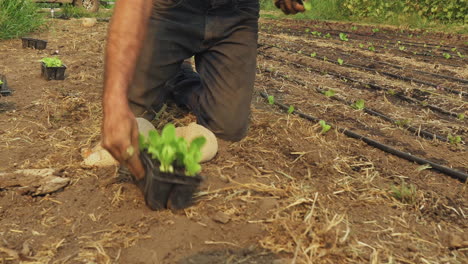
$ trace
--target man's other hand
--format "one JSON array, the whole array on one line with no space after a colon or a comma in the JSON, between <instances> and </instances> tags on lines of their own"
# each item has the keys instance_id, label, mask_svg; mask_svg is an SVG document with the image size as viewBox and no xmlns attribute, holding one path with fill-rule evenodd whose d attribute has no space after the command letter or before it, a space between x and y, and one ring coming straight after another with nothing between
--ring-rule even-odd
<instances>
[{"instance_id":1,"label":"man's other hand","mask_svg":"<svg viewBox=\"0 0 468 264\"><path fill-rule=\"evenodd\" d=\"M296 14L299 12L304 12L305 10L304 6L301 0L297 1L298 0L274 0L275 2L275 6L283 11L283 13L287 15L292 14Z\"/></svg>"}]
</instances>

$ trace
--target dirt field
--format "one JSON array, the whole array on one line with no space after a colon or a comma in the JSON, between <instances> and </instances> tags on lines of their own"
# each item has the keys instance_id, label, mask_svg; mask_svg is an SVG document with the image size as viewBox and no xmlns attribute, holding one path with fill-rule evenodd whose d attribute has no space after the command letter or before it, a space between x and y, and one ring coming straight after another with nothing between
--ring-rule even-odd
<instances>
[{"instance_id":1,"label":"dirt field","mask_svg":"<svg viewBox=\"0 0 468 264\"><path fill-rule=\"evenodd\" d=\"M20 39L0 42L0 74L6 74L13 95L0 98L0 173L24 169L53 169L56 176L70 180L69 184L58 192L37 196L22 184L0 184L0 263L328 263L468 263L468 201L467 184L421 165L399 158L339 133L335 127L323 134L319 125L269 104L259 93L273 95L276 101L341 128L345 128L398 149L464 173L468 173L468 156L465 141L468 135L467 116L468 70L466 57L468 53L467 36L430 33L394 28L379 28L348 24L264 19L261 23L257 76L251 125L247 138L237 143L222 142L217 158L204 166L203 174L206 178L194 206L181 212L148 210L137 187L118 175L116 168L96 169L82 167L81 149L92 147L99 139L101 115L100 103L103 74L103 56L107 23L99 23L93 28L83 28L78 20L54 20L48 31L33 36L50 41L46 50L22 49ZM68 68L65 81L45 81L40 76L39 60L56 50ZM171 106L154 124L159 128L169 121L178 125L187 124L192 118ZM367 110L357 110L347 105L363 98ZM426 131L439 139L424 139L422 131ZM372 115L372 110L385 114L384 118ZM331 89L335 92L334 98L323 94ZM348 40L340 40L339 33L346 33ZM457 134L462 142L455 143Z\"/></svg>"}]
</instances>

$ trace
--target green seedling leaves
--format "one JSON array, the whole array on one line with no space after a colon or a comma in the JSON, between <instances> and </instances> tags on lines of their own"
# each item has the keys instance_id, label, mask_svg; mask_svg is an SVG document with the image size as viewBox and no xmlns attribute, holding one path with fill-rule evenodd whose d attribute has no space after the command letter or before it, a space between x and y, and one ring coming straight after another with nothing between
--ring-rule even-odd
<instances>
[{"instance_id":1,"label":"green seedling leaves","mask_svg":"<svg viewBox=\"0 0 468 264\"><path fill-rule=\"evenodd\" d=\"M63 66L63 64L61 60L59 58L55 57L47 57L49 58L45 58L41 59L41 63L42 61L46 66L47 67L59 67Z\"/></svg>"},{"instance_id":2,"label":"green seedling leaves","mask_svg":"<svg viewBox=\"0 0 468 264\"><path fill-rule=\"evenodd\" d=\"M273 105L275 103L275 99L274 96L270 95L267 99L268 99L268 103L271 105Z\"/></svg>"},{"instance_id":3,"label":"green seedling leaves","mask_svg":"<svg viewBox=\"0 0 468 264\"><path fill-rule=\"evenodd\" d=\"M380 31L378 28L374 28L373 27L372 32L376 33Z\"/></svg>"},{"instance_id":4,"label":"green seedling leaves","mask_svg":"<svg viewBox=\"0 0 468 264\"><path fill-rule=\"evenodd\" d=\"M389 89L387 92L389 93L387 94L394 95L396 94L396 91L393 89Z\"/></svg>"},{"instance_id":5,"label":"green seedling leaves","mask_svg":"<svg viewBox=\"0 0 468 264\"><path fill-rule=\"evenodd\" d=\"M464 120L465 116L463 113L461 113L457 115L457 118L460 120Z\"/></svg>"},{"instance_id":6,"label":"green seedling leaves","mask_svg":"<svg viewBox=\"0 0 468 264\"><path fill-rule=\"evenodd\" d=\"M374 46L370 46L368 47L369 51L371 51L375 52L375 47Z\"/></svg>"},{"instance_id":7,"label":"green seedling leaves","mask_svg":"<svg viewBox=\"0 0 468 264\"><path fill-rule=\"evenodd\" d=\"M448 53L443 53L443 55L446 59L450 59L451 57L452 56Z\"/></svg>"},{"instance_id":8,"label":"green seedling leaves","mask_svg":"<svg viewBox=\"0 0 468 264\"><path fill-rule=\"evenodd\" d=\"M455 47L451 49L451 51L456 52L457 50L457 48Z\"/></svg>"},{"instance_id":9,"label":"green seedling leaves","mask_svg":"<svg viewBox=\"0 0 468 264\"><path fill-rule=\"evenodd\" d=\"M311 57L315 57L318 55L316 54L318 53L314 52L310 54Z\"/></svg>"},{"instance_id":10,"label":"green seedling leaves","mask_svg":"<svg viewBox=\"0 0 468 264\"><path fill-rule=\"evenodd\" d=\"M306 30L305 28L305 32L308 33L311 31L308 27Z\"/></svg>"},{"instance_id":11,"label":"green seedling leaves","mask_svg":"<svg viewBox=\"0 0 468 264\"><path fill-rule=\"evenodd\" d=\"M356 31L358 29L357 26L353 26L351 29L354 31Z\"/></svg>"},{"instance_id":12,"label":"green seedling leaves","mask_svg":"<svg viewBox=\"0 0 468 264\"><path fill-rule=\"evenodd\" d=\"M330 33L326 33L328 34L324 35L324 38L331 38L331 34Z\"/></svg>"},{"instance_id":13,"label":"green seedling leaves","mask_svg":"<svg viewBox=\"0 0 468 264\"><path fill-rule=\"evenodd\" d=\"M402 202L402 203L411 204L415 202L416 198L417 191L415 186L411 184L408 186L404 181L401 186L395 186L395 185L391 187L391 195L396 199Z\"/></svg>"},{"instance_id":14,"label":"green seedling leaves","mask_svg":"<svg viewBox=\"0 0 468 264\"><path fill-rule=\"evenodd\" d=\"M404 46L400 46L399 49L400 51L404 51L406 48Z\"/></svg>"},{"instance_id":15,"label":"green seedling leaves","mask_svg":"<svg viewBox=\"0 0 468 264\"><path fill-rule=\"evenodd\" d=\"M457 135L458 136L452 136L450 133L448 136L448 139L450 143L455 145L461 143L462 139L461 137Z\"/></svg>"},{"instance_id":16,"label":"green seedling leaves","mask_svg":"<svg viewBox=\"0 0 468 264\"><path fill-rule=\"evenodd\" d=\"M416 169L416 170L420 172L421 171L428 169L430 169L433 167L429 164L425 164L420 166Z\"/></svg>"},{"instance_id":17,"label":"green seedling leaves","mask_svg":"<svg viewBox=\"0 0 468 264\"><path fill-rule=\"evenodd\" d=\"M324 120L320 120L319 123L320 127L321 125L322 130L321 130L320 134L324 134L328 132L331 128L331 126L327 124L326 123Z\"/></svg>"},{"instance_id":18,"label":"green seedling leaves","mask_svg":"<svg viewBox=\"0 0 468 264\"><path fill-rule=\"evenodd\" d=\"M4 84L2 83L4 82L0 80L0 85Z\"/></svg>"},{"instance_id":19,"label":"green seedling leaves","mask_svg":"<svg viewBox=\"0 0 468 264\"><path fill-rule=\"evenodd\" d=\"M292 106L289 106L287 113L290 114L292 114L295 110L294 106L290 105Z\"/></svg>"},{"instance_id":20,"label":"green seedling leaves","mask_svg":"<svg viewBox=\"0 0 468 264\"><path fill-rule=\"evenodd\" d=\"M359 46L360 48L364 48L364 44L360 43Z\"/></svg>"},{"instance_id":21,"label":"green seedling leaves","mask_svg":"<svg viewBox=\"0 0 468 264\"><path fill-rule=\"evenodd\" d=\"M343 33L339 33L339 36L340 40L345 41L349 41L347 34Z\"/></svg>"},{"instance_id":22,"label":"green seedling leaves","mask_svg":"<svg viewBox=\"0 0 468 264\"><path fill-rule=\"evenodd\" d=\"M343 65L344 64L344 60L340 58L338 58L337 63L338 61L339 65Z\"/></svg>"},{"instance_id":23,"label":"green seedling leaves","mask_svg":"<svg viewBox=\"0 0 468 264\"><path fill-rule=\"evenodd\" d=\"M362 99L360 99L356 101L350 106L353 108L357 110L363 110L365 107L365 101Z\"/></svg>"},{"instance_id":24,"label":"green seedling leaves","mask_svg":"<svg viewBox=\"0 0 468 264\"><path fill-rule=\"evenodd\" d=\"M457 55L461 58L464 58L464 54L463 56L459 51L457 51Z\"/></svg>"},{"instance_id":25,"label":"green seedling leaves","mask_svg":"<svg viewBox=\"0 0 468 264\"><path fill-rule=\"evenodd\" d=\"M331 97L335 95L336 94L334 90L330 89L331 90L324 91L323 94L328 97Z\"/></svg>"},{"instance_id":26,"label":"green seedling leaves","mask_svg":"<svg viewBox=\"0 0 468 264\"><path fill-rule=\"evenodd\" d=\"M175 165L184 167L186 176L195 176L201 169L200 161L202 156L201 149L206 142L205 137L200 137L196 138L188 145L186 140L181 137L177 137L175 133L176 132L174 124L167 124L162 130L161 135L155 130L149 131L147 138L140 134L139 137L139 141L140 149L149 153L152 159L159 161L160 165L159 170L163 172L173 173Z\"/></svg>"}]
</instances>

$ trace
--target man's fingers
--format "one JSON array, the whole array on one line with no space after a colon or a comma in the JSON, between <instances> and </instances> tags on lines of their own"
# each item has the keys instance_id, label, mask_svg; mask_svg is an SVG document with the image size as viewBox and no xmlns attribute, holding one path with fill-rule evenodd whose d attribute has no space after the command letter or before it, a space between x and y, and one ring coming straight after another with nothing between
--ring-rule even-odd
<instances>
[{"instance_id":1,"label":"man's fingers","mask_svg":"<svg viewBox=\"0 0 468 264\"><path fill-rule=\"evenodd\" d=\"M288 11L289 14L296 14L297 12L293 7L293 0L284 0L285 6L285 7Z\"/></svg>"},{"instance_id":2,"label":"man's fingers","mask_svg":"<svg viewBox=\"0 0 468 264\"><path fill-rule=\"evenodd\" d=\"M293 8L294 6L295 11L300 12L305 12L305 8L303 4L297 3L299 2L294 1Z\"/></svg>"}]
</instances>

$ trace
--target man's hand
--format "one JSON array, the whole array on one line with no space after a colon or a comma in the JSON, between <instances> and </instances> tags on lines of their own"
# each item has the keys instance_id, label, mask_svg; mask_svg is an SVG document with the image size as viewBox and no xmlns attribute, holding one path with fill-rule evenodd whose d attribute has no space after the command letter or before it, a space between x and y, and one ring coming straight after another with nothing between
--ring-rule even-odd
<instances>
[{"instance_id":1,"label":"man's hand","mask_svg":"<svg viewBox=\"0 0 468 264\"><path fill-rule=\"evenodd\" d=\"M139 138L138 126L135 117L128 107L128 103L124 102L123 103L113 102L111 111L104 109L104 115L102 133L102 146L111 153L112 156L123 165L125 165L137 179L141 179L145 176L145 171L139 157L139 147L138 136Z\"/></svg>"},{"instance_id":2,"label":"man's hand","mask_svg":"<svg viewBox=\"0 0 468 264\"><path fill-rule=\"evenodd\" d=\"M301 0L275 0L275 6L283 11L283 13L287 15L292 14L296 14L299 12L304 12L305 10L304 6Z\"/></svg>"}]
</instances>

